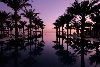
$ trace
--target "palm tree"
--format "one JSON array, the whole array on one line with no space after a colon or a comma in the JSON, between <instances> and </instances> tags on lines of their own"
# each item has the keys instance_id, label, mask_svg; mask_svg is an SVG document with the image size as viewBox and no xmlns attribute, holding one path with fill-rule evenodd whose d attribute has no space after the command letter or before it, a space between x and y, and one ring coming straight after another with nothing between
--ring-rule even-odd
<instances>
[{"instance_id":1,"label":"palm tree","mask_svg":"<svg viewBox=\"0 0 100 67\"><path fill-rule=\"evenodd\" d=\"M4 25L4 23L9 19L10 15L11 14L4 11L0 11L0 23L1 35L2 36L4 29L3 31Z\"/></svg>"},{"instance_id":2,"label":"palm tree","mask_svg":"<svg viewBox=\"0 0 100 67\"><path fill-rule=\"evenodd\" d=\"M59 21L60 25L62 28L62 46L63 44L63 38L64 40L63 35L63 31L64 29L63 28L65 23L65 19L63 15L59 16ZM59 29L60 31L60 28Z\"/></svg>"},{"instance_id":3,"label":"palm tree","mask_svg":"<svg viewBox=\"0 0 100 67\"><path fill-rule=\"evenodd\" d=\"M37 17L33 18L33 23L35 24L35 28L36 34L37 36L37 32L38 26L42 19L38 18L40 17Z\"/></svg>"},{"instance_id":4,"label":"palm tree","mask_svg":"<svg viewBox=\"0 0 100 67\"><path fill-rule=\"evenodd\" d=\"M29 31L31 27L32 28L35 26L33 25L27 24L29 25L25 25L27 28L28 32L28 36L30 39L29 35L30 36L29 32L31 31Z\"/></svg>"},{"instance_id":5,"label":"palm tree","mask_svg":"<svg viewBox=\"0 0 100 67\"><path fill-rule=\"evenodd\" d=\"M20 10L24 7L30 6L32 5L26 2L31 1L29 0L0 0L0 2L2 2L11 8L12 8L13 12L14 10L15 22L15 39L17 39L18 35L18 31L17 24L18 20L17 17L19 10Z\"/></svg>"},{"instance_id":6,"label":"palm tree","mask_svg":"<svg viewBox=\"0 0 100 67\"><path fill-rule=\"evenodd\" d=\"M95 30L96 35L95 33L96 37L97 38L98 38L98 34L100 21L99 22L100 16L100 11L99 11L97 12L96 12L90 15L90 19L93 19L91 20L97 23L93 24L96 26L94 32Z\"/></svg>"},{"instance_id":7,"label":"palm tree","mask_svg":"<svg viewBox=\"0 0 100 67\"><path fill-rule=\"evenodd\" d=\"M17 28L18 26L18 32L20 33L22 28L23 28L22 25L18 24ZM20 34L18 35L20 36Z\"/></svg>"},{"instance_id":8,"label":"palm tree","mask_svg":"<svg viewBox=\"0 0 100 67\"><path fill-rule=\"evenodd\" d=\"M76 1L69 7L68 7L67 11L69 14L81 16L81 39L85 38L84 37L84 27L86 19L85 17L90 14L98 10L99 10L100 6L99 8L100 4L94 5L99 2L99 0L95 0L89 1L90 0L81 1L79 4L78 0L74 0Z\"/></svg>"},{"instance_id":9,"label":"palm tree","mask_svg":"<svg viewBox=\"0 0 100 67\"><path fill-rule=\"evenodd\" d=\"M35 11L34 13L35 9L31 10L33 9L26 10L28 9L23 10L23 12L25 12L20 14L29 19L30 26L31 24L32 26L32 21L37 15L38 14L40 13L35 13ZM30 29L30 37L31 35L31 27Z\"/></svg>"},{"instance_id":10,"label":"palm tree","mask_svg":"<svg viewBox=\"0 0 100 67\"><path fill-rule=\"evenodd\" d=\"M58 18L55 22L55 23L52 24L55 25L54 29L56 29L56 39L58 43L58 32L59 26L59 22Z\"/></svg>"},{"instance_id":11,"label":"palm tree","mask_svg":"<svg viewBox=\"0 0 100 67\"><path fill-rule=\"evenodd\" d=\"M63 28L65 23L65 19L63 15L61 17L60 15L59 21L60 19L60 23L62 27L62 37L63 35Z\"/></svg>"},{"instance_id":12,"label":"palm tree","mask_svg":"<svg viewBox=\"0 0 100 67\"><path fill-rule=\"evenodd\" d=\"M79 33L80 27L79 23L76 23L75 21L74 26L76 28L77 36L79 36Z\"/></svg>"},{"instance_id":13,"label":"palm tree","mask_svg":"<svg viewBox=\"0 0 100 67\"><path fill-rule=\"evenodd\" d=\"M68 14L64 14L65 18L64 21L66 22L67 32L67 39L68 37L68 32L70 21L75 17L72 15Z\"/></svg>"},{"instance_id":14,"label":"palm tree","mask_svg":"<svg viewBox=\"0 0 100 67\"><path fill-rule=\"evenodd\" d=\"M45 25L44 25L42 20L41 20L38 25L42 30L42 42L43 40L43 30L45 27Z\"/></svg>"},{"instance_id":15,"label":"palm tree","mask_svg":"<svg viewBox=\"0 0 100 67\"><path fill-rule=\"evenodd\" d=\"M20 23L23 29L23 36L25 36L24 27L25 29L24 25L25 26L27 22L25 21L21 21L18 23Z\"/></svg>"},{"instance_id":16,"label":"palm tree","mask_svg":"<svg viewBox=\"0 0 100 67\"><path fill-rule=\"evenodd\" d=\"M11 30L12 26L11 25L11 21L7 21L5 22L8 30L8 37L9 37L9 34L12 34L10 33L9 32Z\"/></svg>"},{"instance_id":17,"label":"palm tree","mask_svg":"<svg viewBox=\"0 0 100 67\"><path fill-rule=\"evenodd\" d=\"M58 17L58 19L56 21L58 28L56 29L58 29L57 33L58 33L57 36L57 37L60 36L60 29L61 25L60 17ZM60 37L59 38L59 46L60 44ZM58 32L58 31L59 31L59 32Z\"/></svg>"},{"instance_id":18,"label":"palm tree","mask_svg":"<svg viewBox=\"0 0 100 67\"><path fill-rule=\"evenodd\" d=\"M100 1L98 0L91 0L93 1L86 0L79 3L78 0L74 0L76 1L70 6L72 7L68 7L67 11L69 15L70 14L74 15L77 16L75 15L81 16L81 39L84 39L84 32L85 26L84 28L86 19L85 17L90 14L98 10L99 10L100 6L99 8L100 4L94 5ZM84 45L82 42L81 47L81 54L84 54ZM84 60L83 60L80 61L83 63L81 63L83 67L86 65L82 64L84 63ZM81 58L82 59L84 58L84 55L82 55Z\"/></svg>"},{"instance_id":19,"label":"palm tree","mask_svg":"<svg viewBox=\"0 0 100 67\"><path fill-rule=\"evenodd\" d=\"M59 23L55 22L52 24L56 27L53 28L56 29L56 37L58 35L57 30L58 32L58 24ZM57 20L56 19L56 21L57 21Z\"/></svg>"}]
</instances>

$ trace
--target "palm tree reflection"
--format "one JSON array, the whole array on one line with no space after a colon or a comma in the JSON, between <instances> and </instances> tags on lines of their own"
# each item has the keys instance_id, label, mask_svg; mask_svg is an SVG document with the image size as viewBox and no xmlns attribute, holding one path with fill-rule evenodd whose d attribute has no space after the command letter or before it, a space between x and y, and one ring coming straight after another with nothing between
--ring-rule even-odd
<instances>
[{"instance_id":1,"label":"palm tree reflection","mask_svg":"<svg viewBox=\"0 0 100 67\"><path fill-rule=\"evenodd\" d=\"M96 64L95 67L96 67L96 65L100 65L100 50L98 49L99 47L100 42L94 42L93 46L94 44L96 51L96 52L94 55L90 55L89 60L90 65L92 65L93 63L97 63Z\"/></svg>"},{"instance_id":2,"label":"palm tree reflection","mask_svg":"<svg viewBox=\"0 0 100 67\"><path fill-rule=\"evenodd\" d=\"M7 54L5 50L3 49L5 49L4 45L4 41L0 41L0 67L4 67L7 63L9 63L10 58L9 54Z\"/></svg>"},{"instance_id":3,"label":"palm tree reflection","mask_svg":"<svg viewBox=\"0 0 100 67\"><path fill-rule=\"evenodd\" d=\"M76 60L77 56L75 54L70 52L71 51L63 50L58 50L55 54L60 57L58 58L60 61L61 62L65 65L70 66L74 65L75 63L76 61L77 63L77 58Z\"/></svg>"},{"instance_id":4,"label":"palm tree reflection","mask_svg":"<svg viewBox=\"0 0 100 67\"><path fill-rule=\"evenodd\" d=\"M30 50L29 53L29 57L23 60L21 63L24 64L24 67L30 67L35 66L39 64L35 58L36 56L41 55L43 50L45 50L43 48L45 43L43 42L45 41L40 41L39 43L39 40L34 40L34 44L33 44L30 42L28 42L29 46L30 46L29 49ZM33 49L33 47L34 47L34 48Z\"/></svg>"},{"instance_id":5,"label":"palm tree reflection","mask_svg":"<svg viewBox=\"0 0 100 67\"><path fill-rule=\"evenodd\" d=\"M71 48L75 50L73 51L77 54L81 54L81 67L85 67L84 55L86 55L92 52L91 48L92 49L95 48L91 45L93 45L89 40L85 40L84 38L84 40L78 39L74 42L72 42L74 43L69 46L73 47Z\"/></svg>"},{"instance_id":6,"label":"palm tree reflection","mask_svg":"<svg viewBox=\"0 0 100 67\"><path fill-rule=\"evenodd\" d=\"M76 61L77 63L77 55L76 57L75 53L70 52L68 49L66 50L65 51L63 45L57 45L57 44L52 47L55 48L57 50L55 54L59 57L60 58L58 58L60 62L64 64L64 65L71 66L75 64ZM69 44L68 42L67 44Z\"/></svg>"},{"instance_id":7,"label":"palm tree reflection","mask_svg":"<svg viewBox=\"0 0 100 67\"><path fill-rule=\"evenodd\" d=\"M11 46L13 50L14 48L14 50L11 54L11 59L14 59L14 67L18 67L18 60L21 56L21 54L19 50L19 47L20 49L23 44L24 44L20 39L18 40L12 40L14 39L8 41L10 42L6 43Z\"/></svg>"}]
</instances>

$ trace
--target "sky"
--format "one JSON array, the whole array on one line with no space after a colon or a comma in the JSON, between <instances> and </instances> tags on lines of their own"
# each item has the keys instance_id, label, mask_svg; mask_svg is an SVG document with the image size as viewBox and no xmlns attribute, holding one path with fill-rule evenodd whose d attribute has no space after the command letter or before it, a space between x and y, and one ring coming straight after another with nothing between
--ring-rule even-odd
<instances>
[{"instance_id":1,"label":"sky","mask_svg":"<svg viewBox=\"0 0 100 67\"><path fill-rule=\"evenodd\" d=\"M43 20L45 25L46 25L44 31L45 32L55 32L55 30L51 28L55 27L54 26L53 24L58 17L64 13L68 6L72 5L70 4L74 2L74 0L33 0L33 2L28 2L32 4L32 8L36 10L34 11L40 13L39 17ZM7 7L5 4L1 3L0 4L0 10L4 10L8 12L13 12L11 8ZM24 20L26 20L25 18Z\"/></svg>"}]
</instances>

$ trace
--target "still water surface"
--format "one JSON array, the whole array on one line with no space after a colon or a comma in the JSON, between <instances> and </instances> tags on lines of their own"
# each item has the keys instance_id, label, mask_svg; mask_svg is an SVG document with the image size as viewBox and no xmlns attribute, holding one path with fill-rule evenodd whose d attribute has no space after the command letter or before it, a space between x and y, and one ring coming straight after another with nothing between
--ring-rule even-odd
<instances>
[{"instance_id":1,"label":"still water surface","mask_svg":"<svg viewBox=\"0 0 100 67\"><path fill-rule=\"evenodd\" d=\"M0 67L81 67L81 54L75 53L75 52L69 45L68 48L68 52L67 49L67 44L65 43L63 44L64 48L63 54L60 50L56 50L52 47L55 45L54 42L51 42L56 40L56 38L55 34L51 33L45 33L44 36L44 41L45 43L43 47L39 48L36 49L38 50L36 54L34 51L34 50L36 46L32 45L31 47L28 45L27 45L25 50L21 50L21 48L18 48L18 50L16 50L15 51L14 46L12 50L7 50L4 54L3 52L4 56L2 54L1 56L1 60L3 61L0 61L1 65L0 63L1 66ZM85 67L100 67L99 65L96 65L96 63L93 63L91 66L90 63L89 57L92 57L89 55L94 55L96 53L95 50L95 49L90 51L92 52L84 56L85 62ZM14 54L14 50L15 52L17 54ZM62 54L65 56L60 55ZM70 59L72 58L75 60ZM92 61L95 62L95 61L96 60ZM40 38L39 40L41 40ZM5 47L4 45L3 47ZM32 52L33 50L33 54ZM69 54L70 52L70 56Z\"/></svg>"}]
</instances>

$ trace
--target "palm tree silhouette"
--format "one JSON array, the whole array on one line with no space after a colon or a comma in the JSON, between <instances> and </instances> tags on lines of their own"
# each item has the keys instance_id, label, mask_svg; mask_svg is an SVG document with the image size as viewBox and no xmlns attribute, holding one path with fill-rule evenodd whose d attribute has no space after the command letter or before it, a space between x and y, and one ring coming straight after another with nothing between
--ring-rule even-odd
<instances>
[{"instance_id":1,"label":"palm tree silhouette","mask_svg":"<svg viewBox=\"0 0 100 67\"><path fill-rule=\"evenodd\" d=\"M34 40L34 47L35 45L34 49L32 45L33 45L33 43L32 42L28 42L28 44L30 47L29 48L30 52L29 53L29 57L23 60L21 63L24 64L24 67L30 67L34 66L38 64L37 59L36 61L35 57L42 54L41 52L45 49L43 49L44 45L44 44L41 40L40 43L38 39L37 41Z\"/></svg>"},{"instance_id":2,"label":"palm tree silhouette","mask_svg":"<svg viewBox=\"0 0 100 67\"><path fill-rule=\"evenodd\" d=\"M86 55L92 52L91 50L95 49L94 48L93 44L89 41L87 40L85 40L77 39L75 43L74 41L74 44L70 44L70 45L72 48L73 50L74 48L75 53L81 54L81 66L84 67L85 67L84 56L85 55Z\"/></svg>"},{"instance_id":3,"label":"palm tree silhouette","mask_svg":"<svg viewBox=\"0 0 100 67\"><path fill-rule=\"evenodd\" d=\"M13 48L11 49L15 49L14 50L11 54L10 56L12 60L13 58L14 60L14 67L18 67L18 58L22 57L21 56L21 53L19 51L19 47L22 47L23 43L24 44L22 40L21 39L17 40L12 39L10 40L9 40L7 44Z\"/></svg>"},{"instance_id":4,"label":"palm tree silhouette","mask_svg":"<svg viewBox=\"0 0 100 67\"><path fill-rule=\"evenodd\" d=\"M10 15L11 14L4 11L0 11L0 26L1 32L1 36L3 35L4 27L4 23L9 19ZM2 38L3 37L1 37L1 38Z\"/></svg>"},{"instance_id":5,"label":"palm tree silhouette","mask_svg":"<svg viewBox=\"0 0 100 67\"><path fill-rule=\"evenodd\" d=\"M5 67L8 62L9 64L10 59L10 55L8 53L8 56L5 50L5 46L4 48L5 44L4 46L5 41L0 41L0 65L1 67Z\"/></svg>"},{"instance_id":6,"label":"palm tree silhouette","mask_svg":"<svg viewBox=\"0 0 100 67\"><path fill-rule=\"evenodd\" d=\"M30 36L29 31L30 33L29 29L34 27L32 26L34 25L27 24L29 25L25 25L26 27L27 32L28 30L28 36L27 34L28 38Z\"/></svg>"},{"instance_id":7,"label":"palm tree silhouette","mask_svg":"<svg viewBox=\"0 0 100 67\"><path fill-rule=\"evenodd\" d=\"M98 37L99 26L100 22L99 21L100 15L99 11L97 12L96 12L90 15L90 19L91 19L95 22L97 22L93 25L95 25L94 30L94 31L96 34L95 33L97 39Z\"/></svg>"},{"instance_id":8,"label":"palm tree silhouette","mask_svg":"<svg viewBox=\"0 0 100 67\"><path fill-rule=\"evenodd\" d=\"M78 37L79 35L79 31L81 26L80 21L75 21L75 18L73 21L73 27L75 27L77 35Z\"/></svg>"},{"instance_id":9,"label":"palm tree silhouette","mask_svg":"<svg viewBox=\"0 0 100 67\"><path fill-rule=\"evenodd\" d=\"M56 29L56 39L58 43L58 32L59 26L59 22L58 18L55 22L55 23L52 24L55 25L54 29Z\"/></svg>"},{"instance_id":10,"label":"palm tree silhouette","mask_svg":"<svg viewBox=\"0 0 100 67\"><path fill-rule=\"evenodd\" d=\"M11 35L12 34L13 26L13 25L11 21L7 21L5 22L6 24L8 33L8 37L9 37L9 33ZM9 32L10 30L10 33Z\"/></svg>"},{"instance_id":11,"label":"palm tree silhouette","mask_svg":"<svg viewBox=\"0 0 100 67\"><path fill-rule=\"evenodd\" d=\"M76 61L77 63L77 56L73 53L72 53L69 51L65 50L61 50L59 49L55 54L60 57L57 59L61 60L59 61L62 62L64 65L71 66L75 64Z\"/></svg>"},{"instance_id":12,"label":"palm tree silhouette","mask_svg":"<svg viewBox=\"0 0 100 67\"><path fill-rule=\"evenodd\" d=\"M62 49L65 48L63 47L63 44L61 45L58 44L58 41L57 42L56 41L53 41L55 44L52 48L54 48L56 50ZM56 42L56 43L55 42Z\"/></svg>"},{"instance_id":13,"label":"palm tree silhouette","mask_svg":"<svg viewBox=\"0 0 100 67\"><path fill-rule=\"evenodd\" d=\"M27 3L29 0L0 0L0 2L2 2L11 8L12 8L12 9L14 12L15 21L14 19L15 23L15 39L17 39L18 35L18 27L17 29L18 18L17 18L19 10L23 9L23 7L31 6L31 4Z\"/></svg>"},{"instance_id":14,"label":"palm tree silhouette","mask_svg":"<svg viewBox=\"0 0 100 67\"><path fill-rule=\"evenodd\" d=\"M39 23L38 24L38 25L42 30L42 42L43 40L43 29L44 29L46 25L44 25L44 23L41 19Z\"/></svg>"},{"instance_id":15,"label":"palm tree silhouette","mask_svg":"<svg viewBox=\"0 0 100 67\"><path fill-rule=\"evenodd\" d=\"M38 27L42 19L38 18L40 17L37 17L33 18L33 23L35 24L35 28L34 28L36 32L36 35L34 36L37 36L37 29L40 29Z\"/></svg>"},{"instance_id":16,"label":"palm tree silhouette","mask_svg":"<svg viewBox=\"0 0 100 67\"><path fill-rule=\"evenodd\" d=\"M69 49L65 50L64 51L63 45L57 45L57 42L56 45L53 46L54 49L57 50L55 54L59 57L60 58L58 58L60 62L61 62L65 65L70 66L74 65L77 60L77 55L76 57L75 53L71 53L70 51L67 50Z\"/></svg>"},{"instance_id":17,"label":"palm tree silhouette","mask_svg":"<svg viewBox=\"0 0 100 67\"><path fill-rule=\"evenodd\" d=\"M21 63L24 64L24 67L30 67L38 64L38 63L34 57L32 55L33 51L32 53L32 47L33 43L29 42L28 41L28 45L31 46L29 48L30 52L29 53L29 57L23 60Z\"/></svg>"},{"instance_id":18,"label":"palm tree silhouette","mask_svg":"<svg viewBox=\"0 0 100 67\"><path fill-rule=\"evenodd\" d=\"M25 21L19 21L19 22L21 25L23 29L23 35L25 38L25 31L24 33L25 30L24 29L27 22Z\"/></svg>"},{"instance_id":19,"label":"palm tree silhouette","mask_svg":"<svg viewBox=\"0 0 100 67\"><path fill-rule=\"evenodd\" d=\"M59 45L60 45L60 27L62 26L60 24L61 24L61 21L59 20L60 17L58 17L58 19L56 20L56 23L58 27L57 29L58 29L58 31L56 29L57 32L56 35L57 35L57 37L59 37ZM58 32L59 31L59 32ZM58 34L57 34L58 33Z\"/></svg>"},{"instance_id":20,"label":"palm tree silhouette","mask_svg":"<svg viewBox=\"0 0 100 67\"><path fill-rule=\"evenodd\" d=\"M93 44L96 50L96 53L92 55L90 55L89 59L88 59L91 66L94 62L95 63L97 64L94 66L96 67L96 65L98 65L99 64L100 66L100 53L99 48L98 50L100 42L94 42Z\"/></svg>"},{"instance_id":21,"label":"palm tree silhouette","mask_svg":"<svg viewBox=\"0 0 100 67\"><path fill-rule=\"evenodd\" d=\"M99 10L99 4L95 5L95 4L99 2L99 0L95 0L91 1L87 0L88 1L84 0L86 1L81 1L79 4L78 0L75 0L74 4L73 2L72 5L69 7L68 7L66 11L70 14L75 15L81 16L81 39L85 38L84 37L84 31L85 27L84 26L86 19L85 17L90 14L98 10Z\"/></svg>"},{"instance_id":22,"label":"palm tree silhouette","mask_svg":"<svg viewBox=\"0 0 100 67\"><path fill-rule=\"evenodd\" d=\"M52 24L55 25L54 29L56 29L56 37L58 34L58 24L59 23L55 22ZM56 22L58 20L57 18Z\"/></svg>"},{"instance_id":23,"label":"palm tree silhouette","mask_svg":"<svg viewBox=\"0 0 100 67\"><path fill-rule=\"evenodd\" d=\"M59 18L60 24L62 27L62 46L63 44L63 39L64 41L63 35L64 37L63 33L63 29L64 30L63 28L65 23L65 18L62 14Z\"/></svg>"},{"instance_id":24,"label":"palm tree silhouette","mask_svg":"<svg viewBox=\"0 0 100 67\"><path fill-rule=\"evenodd\" d=\"M69 35L68 31L70 22L74 17L73 15L69 14L64 14L65 19L64 20L66 24L67 34L67 39L68 37L68 33Z\"/></svg>"},{"instance_id":25,"label":"palm tree silhouette","mask_svg":"<svg viewBox=\"0 0 100 67\"><path fill-rule=\"evenodd\" d=\"M20 14L29 19L30 26L31 24L32 26L32 22L36 23L32 20L36 19L37 14L40 14L38 13L33 12L36 10L34 9L35 10L30 9L28 10L26 9L22 11L25 12ZM30 29L30 38L31 36L31 27Z\"/></svg>"}]
</instances>

